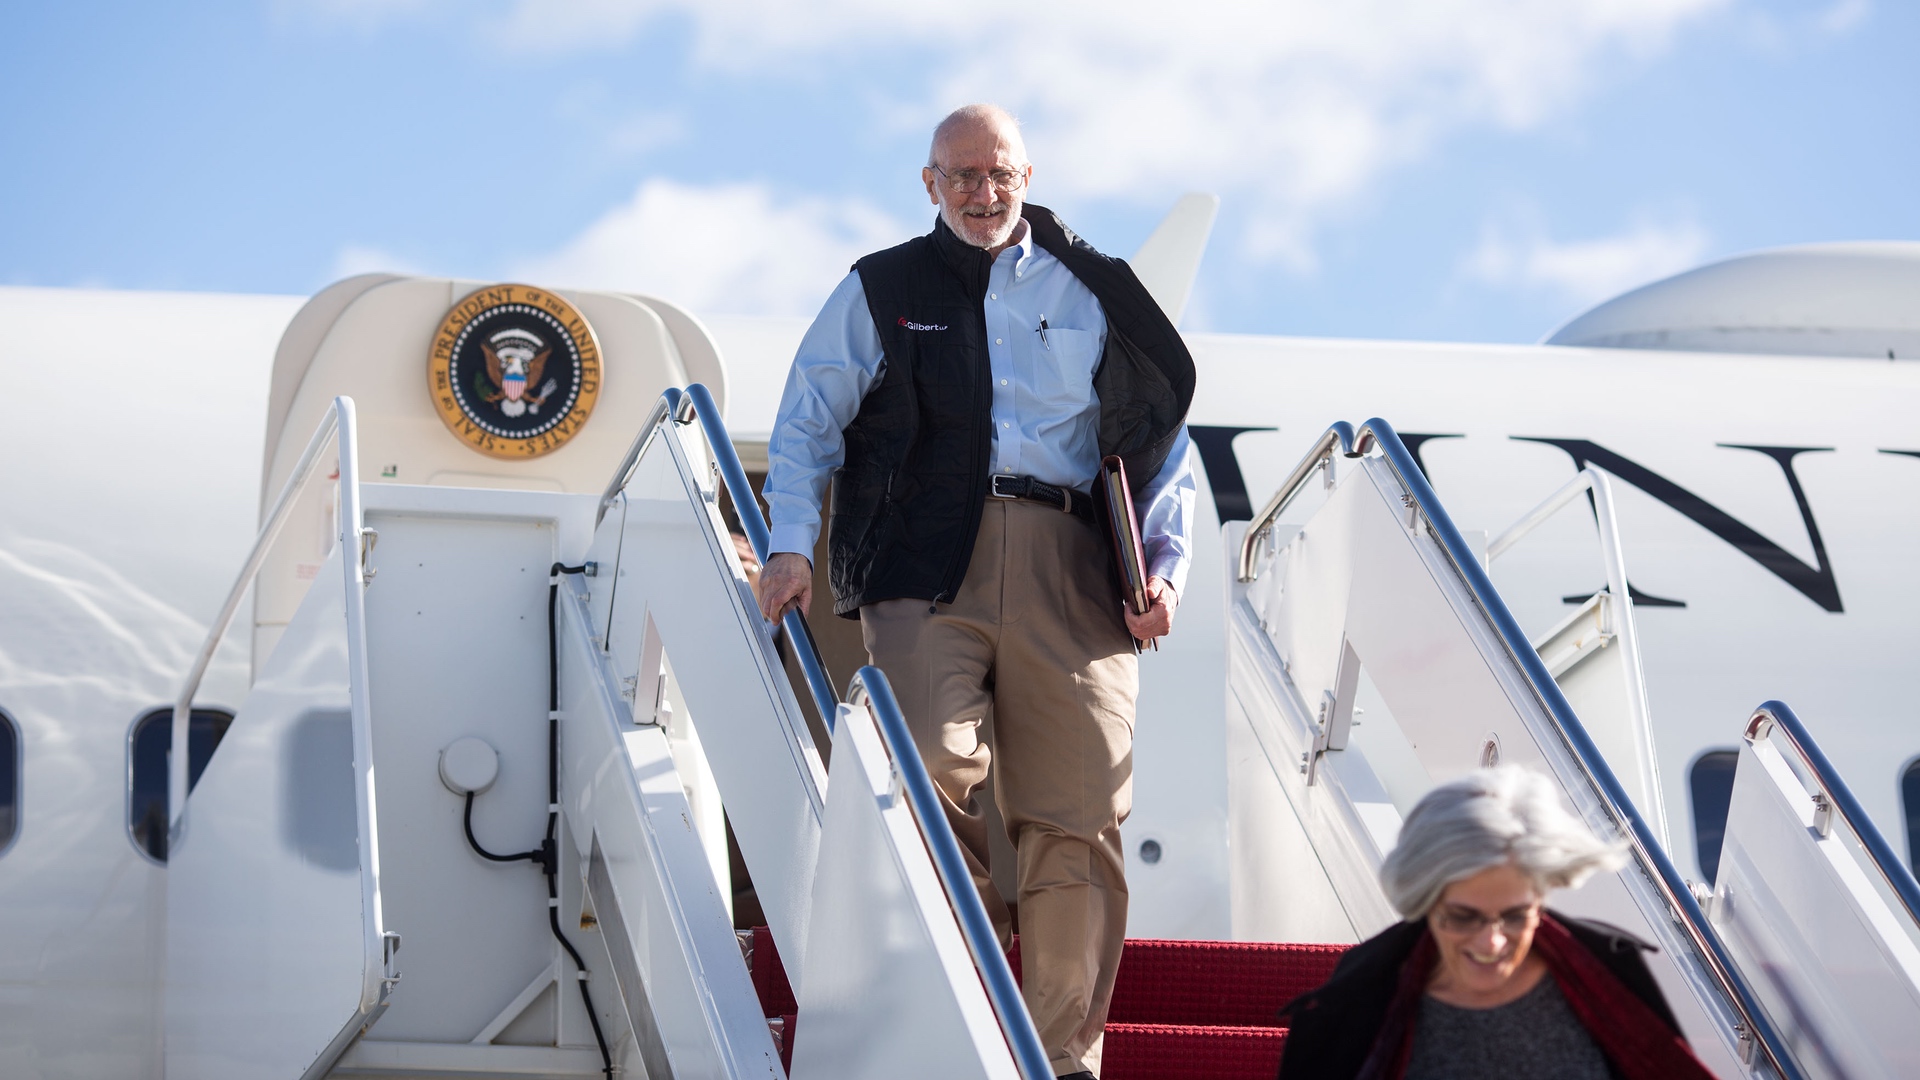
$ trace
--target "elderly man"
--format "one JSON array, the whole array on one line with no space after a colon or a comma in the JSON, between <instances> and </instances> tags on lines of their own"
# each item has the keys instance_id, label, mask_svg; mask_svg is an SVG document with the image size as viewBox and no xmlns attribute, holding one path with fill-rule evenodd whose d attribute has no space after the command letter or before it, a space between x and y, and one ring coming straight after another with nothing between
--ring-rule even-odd
<instances>
[{"instance_id":1,"label":"elderly man","mask_svg":"<svg viewBox=\"0 0 1920 1080\"><path fill-rule=\"evenodd\" d=\"M784 390L764 492L772 514L772 553L759 578L762 613L771 621L793 605L809 609L821 496L834 481L829 553L836 614L860 620L866 649L894 688L1004 946L1016 928L990 877L988 827L979 800L992 761L997 805L1018 858L1017 912L1027 1004L1058 1075L1090 1078L1098 1073L1103 1027L1125 934L1127 899L1119 826L1130 810L1131 756L1137 677L1135 642L1168 634L1188 567L1194 480L1184 418L1195 382L1191 358L1171 324L1124 262L1099 254L1042 207L1022 204L1032 172L1015 119L993 105L958 109L937 127L922 180L939 213L931 233L861 259L837 288L802 342ZM1120 455L1131 478L1148 558L1150 609L1138 615L1124 608L1089 493L1103 456ZM992 747L981 735L991 716Z\"/></svg>"}]
</instances>

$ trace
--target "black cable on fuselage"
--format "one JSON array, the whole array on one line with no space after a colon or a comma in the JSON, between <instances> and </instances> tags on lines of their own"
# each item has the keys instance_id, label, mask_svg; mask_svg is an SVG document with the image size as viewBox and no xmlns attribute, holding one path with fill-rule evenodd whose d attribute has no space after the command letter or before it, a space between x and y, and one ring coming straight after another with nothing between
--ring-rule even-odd
<instances>
[{"instance_id":1,"label":"black cable on fuselage","mask_svg":"<svg viewBox=\"0 0 1920 1080\"><path fill-rule=\"evenodd\" d=\"M546 879L548 898L549 926L552 934L574 962L579 989L603 1062L603 1073L610 1078L613 1072L610 1051L594 1006L588 982L588 970L581 955L562 930L558 917L559 907L557 880L559 866L557 836L559 803L558 750L558 679L557 598L561 575L583 573L586 566L566 566L557 562L551 567L547 618L549 665L548 811L545 835L539 850L505 855L488 852L477 840L472 827L473 791L466 794L465 829L467 838L474 851L490 861L504 862L529 861L539 865Z\"/></svg>"}]
</instances>

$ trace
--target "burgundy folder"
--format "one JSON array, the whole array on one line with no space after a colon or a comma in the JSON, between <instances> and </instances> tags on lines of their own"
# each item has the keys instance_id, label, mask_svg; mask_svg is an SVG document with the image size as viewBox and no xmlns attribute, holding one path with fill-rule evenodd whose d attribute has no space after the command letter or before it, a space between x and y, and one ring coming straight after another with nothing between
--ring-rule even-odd
<instances>
[{"instance_id":1,"label":"burgundy folder","mask_svg":"<svg viewBox=\"0 0 1920 1080\"><path fill-rule=\"evenodd\" d=\"M1095 486L1095 501L1110 543L1121 595L1131 611L1137 615L1145 614L1152 604L1147 589L1147 574L1140 530L1124 465L1120 456L1108 456L1102 460ZM1143 644L1157 650L1157 642L1135 642L1137 651Z\"/></svg>"}]
</instances>

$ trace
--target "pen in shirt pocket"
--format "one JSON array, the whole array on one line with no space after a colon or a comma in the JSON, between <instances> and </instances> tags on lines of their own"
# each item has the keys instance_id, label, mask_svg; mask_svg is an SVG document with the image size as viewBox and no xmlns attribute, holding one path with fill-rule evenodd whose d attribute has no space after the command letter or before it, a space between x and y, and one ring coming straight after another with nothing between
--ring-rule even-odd
<instances>
[{"instance_id":1,"label":"pen in shirt pocket","mask_svg":"<svg viewBox=\"0 0 1920 1080\"><path fill-rule=\"evenodd\" d=\"M1046 318L1043 313L1040 317L1037 332L1039 333L1043 346L1050 351L1050 344L1047 334L1049 327Z\"/></svg>"}]
</instances>

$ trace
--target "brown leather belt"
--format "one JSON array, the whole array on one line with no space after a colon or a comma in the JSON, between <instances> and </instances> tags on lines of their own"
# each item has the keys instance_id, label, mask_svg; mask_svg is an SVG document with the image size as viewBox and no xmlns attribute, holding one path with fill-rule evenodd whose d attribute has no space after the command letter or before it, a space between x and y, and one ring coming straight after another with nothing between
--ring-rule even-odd
<instances>
[{"instance_id":1,"label":"brown leather belt","mask_svg":"<svg viewBox=\"0 0 1920 1080\"><path fill-rule=\"evenodd\" d=\"M1095 523L1094 505L1090 495L1073 489L1052 485L1026 475L992 474L989 496L996 498L1029 501L1047 505L1072 515L1090 524Z\"/></svg>"}]
</instances>

